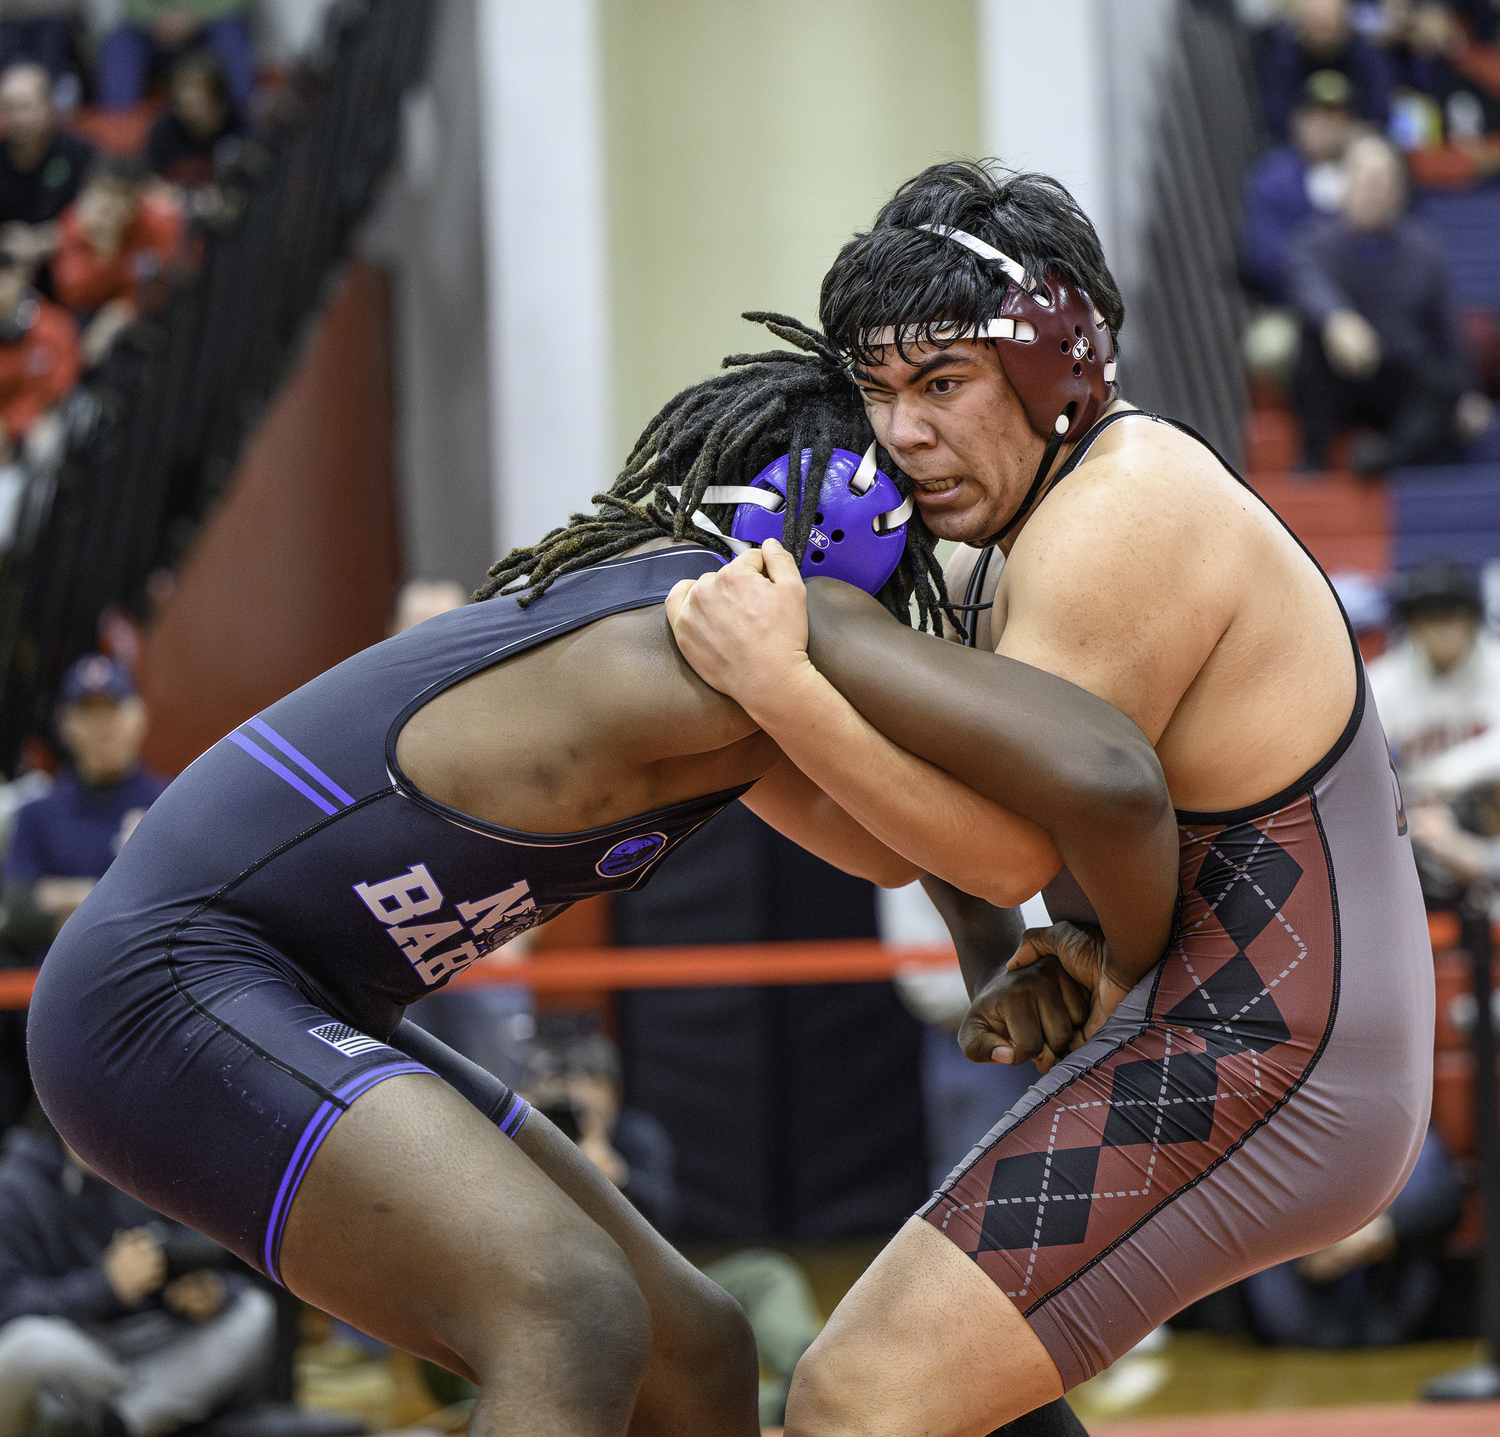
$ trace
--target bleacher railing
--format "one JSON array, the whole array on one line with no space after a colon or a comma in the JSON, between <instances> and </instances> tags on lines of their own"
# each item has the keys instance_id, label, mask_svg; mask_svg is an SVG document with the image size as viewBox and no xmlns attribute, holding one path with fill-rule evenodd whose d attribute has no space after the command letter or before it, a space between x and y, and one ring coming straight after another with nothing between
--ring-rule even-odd
<instances>
[{"instance_id":1,"label":"bleacher railing","mask_svg":"<svg viewBox=\"0 0 1500 1437\"><path fill-rule=\"evenodd\" d=\"M1143 244L1142 278L1130 295L1121 366L1124 391L1134 403L1192 424L1233 463L1240 464L1247 387L1240 347L1246 312L1238 278L1242 174L1264 143L1249 40L1228 6L1179 0L1176 35L1158 84L1160 99L1151 174L1151 193Z\"/></svg>"},{"instance_id":2,"label":"bleacher railing","mask_svg":"<svg viewBox=\"0 0 1500 1437\"><path fill-rule=\"evenodd\" d=\"M203 260L197 278L178 284L159 316L135 323L64 407L67 447L52 488L27 494L29 504L45 503L47 514L0 558L0 772L12 773L26 735L47 729L58 679L71 660L96 647L99 616L111 605L146 618L151 574L175 567L227 486L247 437L292 367L397 149L402 94L422 78L436 0L338 0L329 11L323 42L278 93L263 131L220 180L230 203L212 228L205 227Z\"/></svg>"}]
</instances>

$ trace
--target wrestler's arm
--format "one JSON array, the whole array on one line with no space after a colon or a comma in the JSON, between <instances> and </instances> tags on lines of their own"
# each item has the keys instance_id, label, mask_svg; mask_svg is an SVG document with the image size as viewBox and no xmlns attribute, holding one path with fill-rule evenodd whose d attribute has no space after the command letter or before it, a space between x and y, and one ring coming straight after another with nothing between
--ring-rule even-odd
<instances>
[{"instance_id":1,"label":"wrestler's arm","mask_svg":"<svg viewBox=\"0 0 1500 1437\"><path fill-rule=\"evenodd\" d=\"M1004 908L1020 902L1036 891L1031 874L1060 866L1060 857L1047 831L1021 818L869 730L852 711L837 717L850 724L848 737L854 762L862 755L884 765L886 790L881 813L866 826L787 757L743 796L742 802L785 836L838 867L886 887L903 886L932 871ZM968 841L959 849L951 841L952 832L966 833Z\"/></svg>"},{"instance_id":2,"label":"wrestler's arm","mask_svg":"<svg viewBox=\"0 0 1500 1437\"><path fill-rule=\"evenodd\" d=\"M1110 977L1125 990L1160 958L1167 939L1177 888L1177 832L1161 769L1146 735L1119 711L1066 679L1005 657L934 640L895 621L876 600L847 585L816 579L808 586L809 656L815 666L879 731L1050 832L1062 857L1096 908L1107 942ZM1055 876L1056 867L1033 869L1019 886L1029 898ZM995 969L1010 955L996 953Z\"/></svg>"},{"instance_id":3,"label":"wrestler's arm","mask_svg":"<svg viewBox=\"0 0 1500 1437\"><path fill-rule=\"evenodd\" d=\"M667 606L684 653L710 685L732 694L808 777L883 841L954 885L1007 906L1038 891L1065 859L1096 904L1114 967L1148 968L1165 946L1176 888L1176 834L1159 766L1141 731L1122 715L1063 680L993 655L974 653L914 632L893 620L874 599L844 585L825 584L814 606L826 635L812 645L836 678L850 686L852 705L808 659L806 597L795 566L779 545L769 544L755 555L675 591ZM941 771L913 754L931 758L961 783L1053 834L1057 845L1016 854L976 846L976 835L932 775ZM1008 870L1001 888L991 874L1000 863Z\"/></svg>"},{"instance_id":4,"label":"wrestler's arm","mask_svg":"<svg viewBox=\"0 0 1500 1437\"><path fill-rule=\"evenodd\" d=\"M856 822L838 804L802 774L790 760L784 758L741 798L741 802L784 836L843 871L888 888L902 887L922 877L922 868L885 844Z\"/></svg>"}]
</instances>

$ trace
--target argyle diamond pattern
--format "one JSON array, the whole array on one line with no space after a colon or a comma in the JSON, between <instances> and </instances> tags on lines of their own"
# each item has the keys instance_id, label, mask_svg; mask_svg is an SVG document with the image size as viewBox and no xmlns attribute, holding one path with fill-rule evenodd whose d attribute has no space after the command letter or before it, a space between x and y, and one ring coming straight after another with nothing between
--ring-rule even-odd
<instances>
[{"instance_id":1,"label":"argyle diamond pattern","mask_svg":"<svg viewBox=\"0 0 1500 1437\"><path fill-rule=\"evenodd\" d=\"M1290 1032L1260 973L1243 953L1237 953L1197 986L1166 1015L1166 1021L1200 1029L1214 1028L1235 1045L1234 1052L1249 1048L1261 1053L1289 1040Z\"/></svg>"},{"instance_id":2,"label":"argyle diamond pattern","mask_svg":"<svg viewBox=\"0 0 1500 1437\"><path fill-rule=\"evenodd\" d=\"M1302 868L1288 852L1250 823L1227 829L1215 837L1198 873L1195 888L1241 953L1250 947L1286 902L1302 875Z\"/></svg>"},{"instance_id":3,"label":"argyle diamond pattern","mask_svg":"<svg viewBox=\"0 0 1500 1437\"><path fill-rule=\"evenodd\" d=\"M995 1164L990 1184L990 1201L986 1206L978 1252L1068 1245L1082 1242L1086 1234L1100 1151L1097 1145L1049 1152L1033 1152L1004 1157Z\"/></svg>"},{"instance_id":4,"label":"argyle diamond pattern","mask_svg":"<svg viewBox=\"0 0 1500 1437\"><path fill-rule=\"evenodd\" d=\"M1114 1147L1140 1143L1168 1144L1189 1141L1206 1141L1212 1132L1218 1079L1213 1058L1191 1052L1179 1052L1159 1061L1147 1060L1124 1063L1114 1071L1109 1111L1103 1138L1104 1147Z\"/></svg>"}]
</instances>

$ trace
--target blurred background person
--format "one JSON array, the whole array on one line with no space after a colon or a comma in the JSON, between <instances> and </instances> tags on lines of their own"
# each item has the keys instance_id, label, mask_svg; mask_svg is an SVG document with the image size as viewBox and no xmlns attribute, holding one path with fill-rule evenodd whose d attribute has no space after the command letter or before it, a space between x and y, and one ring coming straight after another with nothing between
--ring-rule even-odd
<instances>
[{"instance_id":1,"label":"blurred background person","mask_svg":"<svg viewBox=\"0 0 1500 1437\"><path fill-rule=\"evenodd\" d=\"M935 1192L951 1172L1039 1076L1035 1062L1018 1065L970 1062L958 1045L957 1034L971 1003L961 971L957 969L919 970L898 975L895 988L908 1011L922 1023L921 1083L928 1161L928 1186Z\"/></svg>"},{"instance_id":2,"label":"blurred background person","mask_svg":"<svg viewBox=\"0 0 1500 1437\"><path fill-rule=\"evenodd\" d=\"M149 723L145 707L125 666L101 654L91 654L73 664L60 691L57 730L73 763L45 796L20 808L3 871L11 941L39 958L63 924L107 870L143 815L167 787L168 779L142 764L141 751Z\"/></svg>"},{"instance_id":3,"label":"blurred background person","mask_svg":"<svg viewBox=\"0 0 1500 1437\"><path fill-rule=\"evenodd\" d=\"M124 0L122 22L105 39L99 55L96 79L99 105L116 110L136 104L144 97L152 73L193 49L203 48L211 52L221 65L236 107L247 104L255 82L254 50L249 27L250 0Z\"/></svg>"},{"instance_id":4,"label":"blurred background person","mask_svg":"<svg viewBox=\"0 0 1500 1437\"><path fill-rule=\"evenodd\" d=\"M59 245L51 264L57 301L70 309L82 329L81 344L85 365L92 367L100 362L122 330L142 314L158 307L162 277L180 256L183 242L183 218L172 200L161 191L148 189L148 172L140 162L107 156L94 162L75 203L59 217Z\"/></svg>"},{"instance_id":5,"label":"blurred background person","mask_svg":"<svg viewBox=\"0 0 1500 1437\"><path fill-rule=\"evenodd\" d=\"M74 388L81 372L82 356L76 324L66 310L38 293L33 286L34 265L0 247L0 465L14 461L18 447L41 418Z\"/></svg>"},{"instance_id":6,"label":"blurred background person","mask_svg":"<svg viewBox=\"0 0 1500 1437\"><path fill-rule=\"evenodd\" d=\"M1346 176L1341 160L1358 127L1352 104L1354 90L1347 76L1337 70L1321 70L1308 77L1291 116L1289 141L1264 152L1247 170L1244 182L1244 263L1247 274L1268 303L1283 304L1288 300L1287 267L1292 243L1316 215L1337 215L1346 189Z\"/></svg>"},{"instance_id":7,"label":"blurred background person","mask_svg":"<svg viewBox=\"0 0 1500 1437\"><path fill-rule=\"evenodd\" d=\"M1424 0L1400 15L1388 51L1395 89L1390 133L1406 150L1443 143L1475 146L1487 132L1500 128L1500 100L1455 65L1466 44L1458 18L1450 4Z\"/></svg>"},{"instance_id":8,"label":"blurred background person","mask_svg":"<svg viewBox=\"0 0 1500 1437\"><path fill-rule=\"evenodd\" d=\"M1380 50L1355 31L1349 0L1288 0L1288 19L1268 32L1261 59L1261 88L1265 117L1274 140L1285 143L1289 138L1292 114L1302 100L1307 79L1318 70L1333 70L1343 73L1351 84L1353 108L1358 117L1383 131L1389 116L1391 83L1387 62Z\"/></svg>"},{"instance_id":9,"label":"blurred background person","mask_svg":"<svg viewBox=\"0 0 1500 1437\"><path fill-rule=\"evenodd\" d=\"M1392 585L1392 607L1400 625L1400 636L1390 648L1368 666L1369 684L1408 797L1416 797L1431 786L1430 769L1447 752L1500 726L1500 643L1483 628L1483 599L1478 581L1466 567L1448 562L1432 562L1404 572Z\"/></svg>"},{"instance_id":10,"label":"blurred background person","mask_svg":"<svg viewBox=\"0 0 1500 1437\"><path fill-rule=\"evenodd\" d=\"M57 244L56 219L75 200L94 157L93 147L79 137L60 129L52 94L52 78L45 67L35 62L14 63L0 75L0 206L0 246L16 258L29 263L46 263ZM50 276L43 269L41 277L44 293L50 289Z\"/></svg>"},{"instance_id":11,"label":"blurred background person","mask_svg":"<svg viewBox=\"0 0 1500 1437\"><path fill-rule=\"evenodd\" d=\"M1252 373L1285 386L1296 359L1300 328L1290 301L1287 270L1292 244L1316 216L1337 214L1347 183L1342 158L1359 125L1352 108L1353 88L1347 76L1336 70L1315 71L1304 84L1301 101L1291 114L1289 141L1265 152L1248 168L1243 181L1243 226L1241 259L1244 275L1263 307L1251 322L1244 338L1245 357Z\"/></svg>"},{"instance_id":12,"label":"blurred background person","mask_svg":"<svg viewBox=\"0 0 1500 1437\"><path fill-rule=\"evenodd\" d=\"M160 1437L202 1420L237 1395L247 1395L271 1360L276 1310L270 1297L242 1277L218 1270L233 1263L225 1250L149 1209L99 1178L44 1125L40 1130L11 1129L0 1157L0 1437L24 1437L43 1431L61 1437Z\"/></svg>"},{"instance_id":13,"label":"blurred background person","mask_svg":"<svg viewBox=\"0 0 1500 1437\"><path fill-rule=\"evenodd\" d=\"M1362 476L1435 458L1460 432L1471 439L1487 425L1492 407L1475 391L1459 325L1448 256L1439 238L1421 221L1406 215L1406 173L1403 159L1386 140L1371 136L1353 141L1346 156L1347 186L1338 218L1318 221L1292 243L1289 288L1304 330L1290 397L1303 429L1305 469L1323 469L1330 440L1345 426L1359 421L1383 431L1358 437L1351 465Z\"/></svg>"},{"instance_id":14,"label":"blurred background person","mask_svg":"<svg viewBox=\"0 0 1500 1437\"><path fill-rule=\"evenodd\" d=\"M148 137L146 155L151 171L177 190L193 195L214 185L219 170L237 149L243 132L242 118L233 100L223 67L213 54L201 50L184 58L173 68L166 111L154 121Z\"/></svg>"},{"instance_id":15,"label":"blurred background person","mask_svg":"<svg viewBox=\"0 0 1500 1437\"><path fill-rule=\"evenodd\" d=\"M21 60L43 65L51 77L54 101L64 112L76 108L82 96L77 40L81 17L81 0L6 0L0 7L0 72Z\"/></svg>"},{"instance_id":16,"label":"blurred background person","mask_svg":"<svg viewBox=\"0 0 1500 1437\"><path fill-rule=\"evenodd\" d=\"M1332 1246L1253 1275L1244 1281L1243 1290L1255 1335L1268 1344L1323 1348L1391 1346L1418 1338L1431 1319L1440 1291L1439 1255L1442 1243L1459 1220L1462 1183L1440 1135L1429 1129L1415 1167L1399 1195L1384 1213Z\"/></svg>"},{"instance_id":17,"label":"blurred background person","mask_svg":"<svg viewBox=\"0 0 1500 1437\"><path fill-rule=\"evenodd\" d=\"M469 602L470 594L456 580L421 578L408 581L398 591L389 632L393 636L404 632L428 619L464 606Z\"/></svg>"}]
</instances>

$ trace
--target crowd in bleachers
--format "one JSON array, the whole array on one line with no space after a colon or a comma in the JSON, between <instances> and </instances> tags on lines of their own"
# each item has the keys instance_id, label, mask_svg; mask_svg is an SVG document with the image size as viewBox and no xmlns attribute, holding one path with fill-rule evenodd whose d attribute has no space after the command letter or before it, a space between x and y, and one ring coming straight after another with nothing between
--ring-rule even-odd
<instances>
[{"instance_id":1,"label":"crowd in bleachers","mask_svg":"<svg viewBox=\"0 0 1500 1437\"><path fill-rule=\"evenodd\" d=\"M124 0L117 24L101 32L92 30L77 0L8 0L0 9L0 464L9 462L39 419L107 356L119 336L137 319L161 312L175 277L192 274L201 252L196 222L214 223L230 203L219 179L242 151L256 76L246 0Z\"/></svg>"},{"instance_id":2,"label":"crowd in bleachers","mask_svg":"<svg viewBox=\"0 0 1500 1437\"><path fill-rule=\"evenodd\" d=\"M1500 173L1500 10L1488 0L1439 3L1434 0L1289 0L1264 14L1255 42L1263 114L1273 145L1245 174L1241 273L1252 309L1245 347L1258 407L1294 413L1301 469L1311 472L1343 467L1363 476L1460 458L1492 428L1500 380L1491 355L1500 317L1482 307L1466 306L1454 287L1453 254L1411 202L1413 189L1475 187Z\"/></svg>"}]
</instances>

